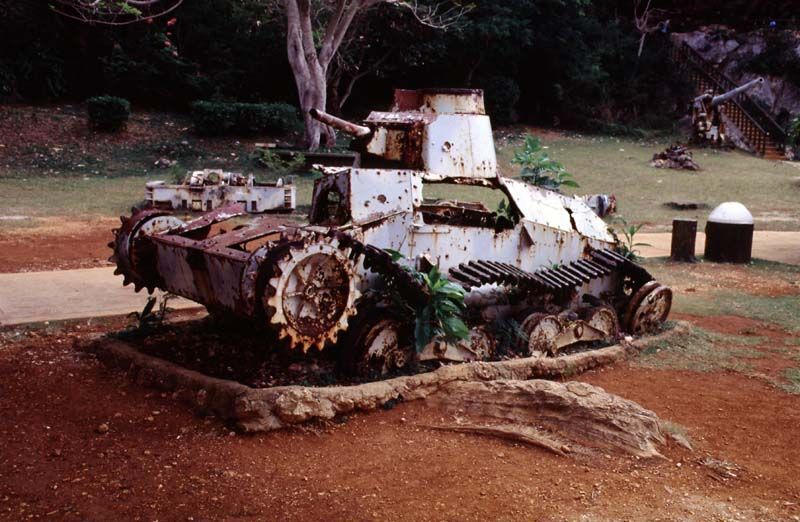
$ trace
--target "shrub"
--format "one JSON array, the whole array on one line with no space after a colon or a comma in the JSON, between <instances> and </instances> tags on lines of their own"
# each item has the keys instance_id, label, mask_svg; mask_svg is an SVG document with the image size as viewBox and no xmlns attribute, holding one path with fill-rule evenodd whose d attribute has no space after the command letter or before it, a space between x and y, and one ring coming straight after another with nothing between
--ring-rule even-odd
<instances>
[{"instance_id":1,"label":"shrub","mask_svg":"<svg viewBox=\"0 0 800 522\"><path fill-rule=\"evenodd\" d=\"M790 122L787 127L787 133L790 146L800 146L800 115L793 118Z\"/></svg>"},{"instance_id":2,"label":"shrub","mask_svg":"<svg viewBox=\"0 0 800 522\"><path fill-rule=\"evenodd\" d=\"M537 137L527 135L525 139L522 149L515 151L511 163L521 167L520 176L522 180L533 185L558 192L562 186L569 187L579 187L578 183L573 180L571 174L566 171L562 164L551 158Z\"/></svg>"},{"instance_id":3,"label":"shrub","mask_svg":"<svg viewBox=\"0 0 800 522\"><path fill-rule=\"evenodd\" d=\"M97 96L87 100L87 104L90 126L95 129L105 131L114 132L124 127L130 116L130 103L125 99L112 96Z\"/></svg>"},{"instance_id":4,"label":"shrub","mask_svg":"<svg viewBox=\"0 0 800 522\"><path fill-rule=\"evenodd\" d=\"M201 101L192 103L192 116L196 132L203 135L221 135L228 134L233 132L237 122L237 115L236 104L219 102Z\"/></svg>"},{"instance_id":5,"label":"shrub","mask_svg":"<svg viewBox=\"0 0 800 522\"><path fill-rule=\"evenodd\" d=\"M203 135L250 134L285 134L298 128L300 123L296 108L288 104L280 103L268 103L260 104L199 101L192 104L192 115L196 132Z\"/></svg>"}]
</instances>

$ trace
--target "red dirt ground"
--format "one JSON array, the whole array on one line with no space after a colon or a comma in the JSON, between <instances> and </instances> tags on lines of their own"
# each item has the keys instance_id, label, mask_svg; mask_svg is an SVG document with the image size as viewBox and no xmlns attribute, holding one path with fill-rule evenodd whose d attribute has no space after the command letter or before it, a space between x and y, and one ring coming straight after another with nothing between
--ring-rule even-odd
<instances>
[{"instance_id":1,"label":"red dirt ground","mask_svg":"<svg viewBox=\"0 0 800 522\"><path fill-rule=\"evenodd\" d=\"M0 408L4 421L0 427L0 516L10 520L45 517L67 520L456 520L614 520L619 519L712 520L800 520L800 482L795 474L800 464L800 397L781 393L761 380L734 373L700 373L643 369L624 364L578 377L639 403L687 429L696 450L666 447L665 459L641 460L617 454L562 458L532 447L481 437L425 429L440 420L440 413L421 402L402 404L392 410L351 416L341 422L254 436L235 435L215 419L197 419L171 397L138 386L71 347L74 336L121 327L121 318L100 323L72 323L40 330L7 330L0 338ZM724 479L699 462L707 456L739 466L736 478ZM763 326L722 318L722 330ZM108 433L97 432L101 424L108 425Z\"/></svg>"},{"instance_id":2,"label":"red dirt ground","mask_svg":"<svg viewBox=\"0 0 800 522\"><path fill-rule=\"evenodd\" d=\"M74 222L65 224L66 230L53 231L48 229L18 230L0 235L0 273L87 268L110 265L106 259L112 254L107 244L112 238L111 228L120 226L118 220L101 219L90 223Z\"/></svg>"}]
</instances>

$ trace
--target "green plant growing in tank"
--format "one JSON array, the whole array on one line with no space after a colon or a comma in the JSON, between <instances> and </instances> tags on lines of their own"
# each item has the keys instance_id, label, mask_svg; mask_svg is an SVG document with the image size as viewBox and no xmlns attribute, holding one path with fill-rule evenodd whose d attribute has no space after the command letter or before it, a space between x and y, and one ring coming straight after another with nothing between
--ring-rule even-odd
<instances>
[{"instance_id":1,"label":"green plant growing in tank","mask_svg":"<svg viewBox=\"0 0 800 522\"><path fill-rule=\"evenodd\" d=\"M413 275L426 286L430 299L425 303L417 307L413 307L400 299L399 295L395 294L395 299L398 305L403 307L414 313L415 321L415 345L417 352L421 352L427 344L437 337L447 342L454 342L469 337L469 329L462 319L462 315L466 308L464 302L465 291L459 286L448 280L441 274L436 266L432 266L426 273L407 266L403 265L404 269ZM392 257L393 262L405 257L399 252L389 249L385 249Z\"/></svg>"},{"instance_id":2,"label":"green plant growing in tank","mask_svg":"<svg viewBox=\"0 0 800 522\"><path fill-rule=\"evenodd\" d=\"M508 220L512 223L516 223L518 221L518 217L514 209L511 204L506 201L506 199L502 199L499 204L495 212L498 218L503 218Z\"/></svg>"},{"instance_id":3,"label":"green plant growing in tank","mask_svg":"<svg viewBox=\"0 0 800 522\"><path fill-rule=\"evenodd\" d=\"M465 292L461 287L447 280L434 265L428 273L416 272L430 292L430 301L416 311L415 338L416 349L419 353L434 337L440 337L446 342L452 342L467 338L469 334L469 330L461 317L465 309L464 298Z\"/></svg>"},{"instance_id":4,"label":"green plant growing in tank","mask_svg":"<svg viewBox=\"0 0 800 522\"><path fill-rule=\"evenodd\" d=\"M621 231L625 240L619 244L619 250L621 255L631 260L636 260L638 256L638 252L637 247L653 246L648 243L635 242L635 237L643 226L645 224L634 224L628 223L626 219L622 216L618 216L613 221L621 224ZM609 227L610 231L616 235L617 230L612 227Z\"/></svg>"},{"instance_id":5,"label":"green plant growing in tank","mask_svg":"<svg viewBox=\"0 0 800 522\"><path fill-rule=\"evenodd\" d=\"M560 193L561 187L571 187L576 188L580 185L574 180L572 174L568 173L561 163L551 158L538 137L529 135L525 137L522 149L515 151L511 163L521 167L520 176L522 180L533 185Z\"/></svg>"}]
</instances>

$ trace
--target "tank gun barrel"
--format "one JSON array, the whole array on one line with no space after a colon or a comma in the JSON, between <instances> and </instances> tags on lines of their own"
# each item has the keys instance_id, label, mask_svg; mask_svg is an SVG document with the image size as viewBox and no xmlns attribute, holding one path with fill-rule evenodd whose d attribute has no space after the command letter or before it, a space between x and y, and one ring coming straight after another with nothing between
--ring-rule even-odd
<instances>
[{"instance_id":1,"label":"tank gun barrel","mask_svg":"<svg viewBox=\"0 0 800 522\"><path fill-rule=\"evenodd\" d=\"M711 103L713 107L721 104L736 96L741 93L745 92L764 82L764 78L759 77L727 92L713 97Z\"/></svg>"},{"instance_id":2,"label":"tank gun barrel","mask_svg":"<svg viewBox=\"0 0 800 522\"><path fill-rule=\"evenodd\" d=\"M369 127L359 125L345 120L329 114L323 111L315 109L311 109L309 112L313 118L329 126L333 127L353 136L361 138L371 135L372 131Z\"/></svg>"}]
</instances>

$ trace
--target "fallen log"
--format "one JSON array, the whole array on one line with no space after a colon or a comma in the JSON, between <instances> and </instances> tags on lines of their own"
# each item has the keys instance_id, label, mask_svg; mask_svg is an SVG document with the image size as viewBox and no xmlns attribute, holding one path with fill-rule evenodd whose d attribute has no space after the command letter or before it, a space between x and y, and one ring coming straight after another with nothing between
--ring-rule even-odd
<instances>
[{"instance_id":1,"label":"fallen log","mask_svg":"<svg viewBox=\"0 0 800 522\"><path fill-rule=\"evenodd\" d=\"M622 451L640 457L659 457L657 445L666 443L665 432L657 415L634 402L606 392L601 388L579 382L562 383L543 380L513 381L450 382L426 398L429 403L453 415L455 420L451 424L435 426L438 428L496 436L542 447L559 454L590 451L597 448Z\"/></svg>"}]
</instances>

